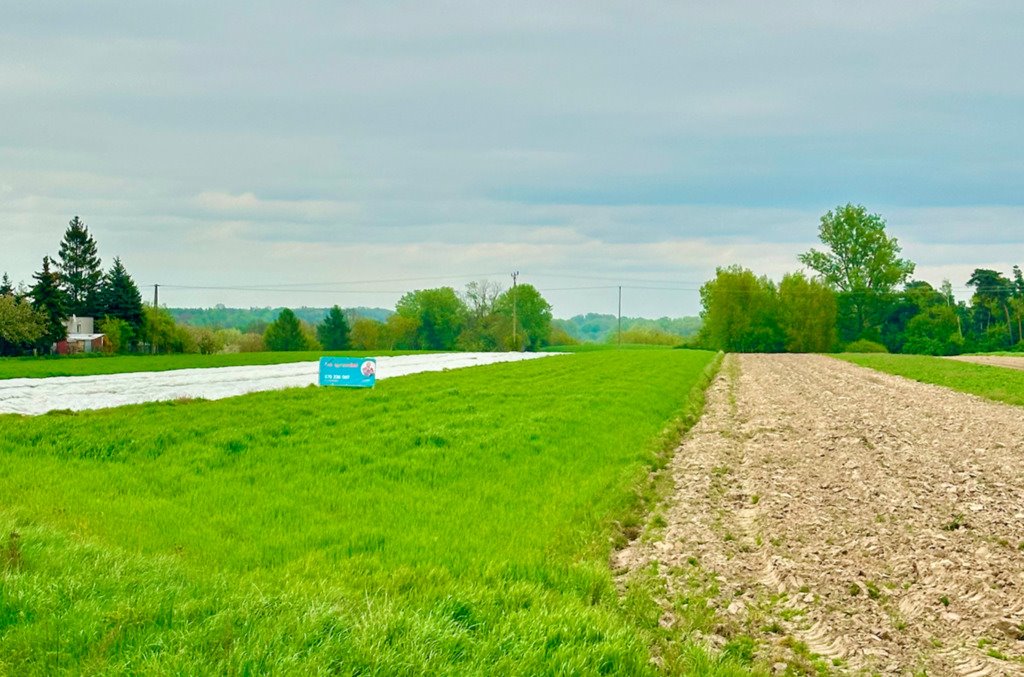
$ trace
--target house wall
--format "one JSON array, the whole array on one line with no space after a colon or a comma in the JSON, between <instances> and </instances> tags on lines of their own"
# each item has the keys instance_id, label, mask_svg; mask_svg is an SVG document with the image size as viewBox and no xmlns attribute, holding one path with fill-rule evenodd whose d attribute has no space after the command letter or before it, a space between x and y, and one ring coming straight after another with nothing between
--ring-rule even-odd
<instances>
[{"instance_id":1,"label":"house wall","mask_svg":"<svg viewBox=\"0 0 1024 677\"><path fill-rule=\"evenodd\" d=\"M81 317L71 316L67 322L67 332L70 334L90 334L95 333L94 328L94 317Z\"/></svg>"}]
</instances>

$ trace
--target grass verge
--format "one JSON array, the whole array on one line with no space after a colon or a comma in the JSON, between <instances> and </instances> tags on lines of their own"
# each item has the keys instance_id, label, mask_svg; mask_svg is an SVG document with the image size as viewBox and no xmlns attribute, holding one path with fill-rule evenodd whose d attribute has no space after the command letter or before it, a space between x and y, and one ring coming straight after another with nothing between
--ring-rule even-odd
<instances>
[{"instance_id":1,"label":"grass verge","mask_svg":"<svg viewBox=\"0 0 1024 677\"><path fill-rule=\"evenodd\" d=\"M1024 371L994 366L976 364L927 356L874 354L841 354L834 357L856 364L921 382L943 386L955 390L1014 405L1024 405Z\"/></svg>"},{"instance_id":2,"label":"grass verge","mask_svg":"<svg viewBox=\"0 0 1024 677\"><path fill-rule=\"evenodd\" d=\"M607 565L613 544L650 504L652 473L657 473L678 434L700 411L699 398L714 354L694 351L624 351L497 365L383 381L372 391L305 389L258 394L218 401L150 404L77 414L57 413L31 418L0 416L0 647L0 674L162 672L403 674L651 674L652 629L631 610L640 603L619 598Z\"/></svg>"},{"instance_id":3,"label":"grass verge","mask_svg":"<svg viewBox=\"0 0 1024 677\"><path fill-rule=\"evenodd\" d=\"M623 604L634 624L647 635L661 673L671 675L699 675L713 677L728 677L764 673L755 662L755 644L753 639L739 631L717 650L705 645L703 638L720 632L726 622L719 613L719 592L714 575L704 571L694 559L688 570L668 572L677 582L677 590L670 592L664 576L660 575L656 562L639 571L628 572L624 581ZM663 509L675 486L668 465L682 437L697 421L704 411L706 390L719 371L724 356L720 352L705 369L680 415L664 432L660 439L658 460L649 475L642 501L644 518L643 539L661 540L665 525ZM671 623L663 622L667 613L674 619Z\"/></svg>"}]
</instances>

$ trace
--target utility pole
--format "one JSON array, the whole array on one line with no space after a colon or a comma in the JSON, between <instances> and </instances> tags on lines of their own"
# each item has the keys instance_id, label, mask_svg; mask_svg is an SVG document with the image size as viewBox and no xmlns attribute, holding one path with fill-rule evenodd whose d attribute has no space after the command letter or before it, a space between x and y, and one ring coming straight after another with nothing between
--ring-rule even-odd
<instances>
[{"instance_id":1,"label":"utility pole","mask_svg":"<svg viewBox=\"0 0 1024 677\"><path fill-rule=\"evenodd\" d=\"M621 347L622 324L622 289L621 284L618 288L618 327L617 331L618 343L619 347Z\"/></svg>"},{"instance_id":2,"label":"utility pole","mask_svg":"<svg viewBox=\"0 0 1024 677\"><path fill-rule=\"evenodd\" d=\"M153 303L154 311L159 310L159 295L158 297L159 284L154 284L154 294ZM155 338L151 337L151 353L154 354L156 353L156 342Z\"/></svg>"},{"instance_id":3,"label":"utility pole","mask_svg":"<svg viewBox=\"0 0 1024 677\"><path fill-rule=\"evenodd\" d=\"M514 271L511 275L513 282L513 307L512 330L513 346L516 351L519 351L517 336L517 279L520 271Z\"/></svg>"}]
</instances>

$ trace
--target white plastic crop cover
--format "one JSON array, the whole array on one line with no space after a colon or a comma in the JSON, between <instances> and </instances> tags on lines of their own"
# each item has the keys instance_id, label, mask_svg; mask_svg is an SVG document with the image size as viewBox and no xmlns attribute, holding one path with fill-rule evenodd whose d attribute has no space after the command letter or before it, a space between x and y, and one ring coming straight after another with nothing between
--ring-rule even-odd
<instances>
[{"instance_id":1,"label":"white plastic crop cover","mask_svg":"<svg viewBox=\"0 0 1024 677\"><path fill-rule=\"evenodd\" d=\"M220 399L254 392L309 386L318 382L318 362L301 362L288 364L188 369L159 372L139 372L105 375L0 380L0 413L39 414L58 409L80 410L97 409L148 402L186 398ZM416 373L532 359L549 356L553 353L451 353L377 357L377 378L382 379Z\"/></svg>"}]
</instances>

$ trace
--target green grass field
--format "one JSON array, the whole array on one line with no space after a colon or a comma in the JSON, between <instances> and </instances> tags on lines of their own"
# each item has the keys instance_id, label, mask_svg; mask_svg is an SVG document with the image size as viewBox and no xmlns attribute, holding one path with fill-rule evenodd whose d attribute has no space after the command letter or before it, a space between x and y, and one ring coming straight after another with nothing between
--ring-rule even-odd
<instances>
[{"instance_id":1,"label":"green grass field","mask_svg":"<svg viewBox=\"0 0 1024 677\"><path fill-rule=\"evenodd\" d=\"M706 351L603 352L390 379L367 391L309 388L250 395L226 400L150 404L84 413L0 418L0 658L0 674L89 673L431 675L650 674L651 647L665 638L657 623L661 612L642 590L619 596L608 565L612 544L637 531L655 495L649 472L663 464L683 428L696 417L715 355ZM740 663L688 646L673 669L738 674Z\"/></svg>"},{"instance_id":2,"label":"green grass field","mask_svg":"<svg viewBox=\"0 0 1024 677\"><path fill-rule=\"evenodd\" d=\"M192 354L93 356L0 358L0 379L113 374L118 373L235 366L280 364L318 360L321 356L338 354L338 351L301 351L297 352L260 352L206 355ZM347 351L343 354L355 356L372 355L376 356L408 354L412 351Z\"/></svg>"},{"instance_id":3,"label":"green grass field","mask_svg":"<svg viewBox=\"0 0 1024 677\"><path fill-rule=\"evenodd\" d=\"M1015 405L1024 405L1024 371L1001 367L975 364L926 356L878 354L841 354L834 357L859 365L922 382L944 386L955 390Z\"/></svg>"}]
</instances>

